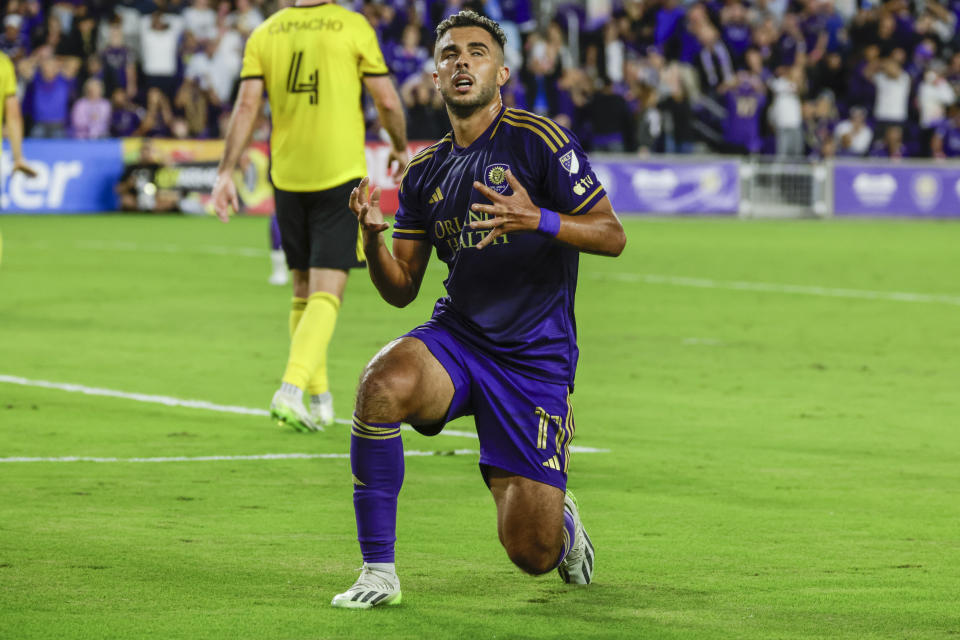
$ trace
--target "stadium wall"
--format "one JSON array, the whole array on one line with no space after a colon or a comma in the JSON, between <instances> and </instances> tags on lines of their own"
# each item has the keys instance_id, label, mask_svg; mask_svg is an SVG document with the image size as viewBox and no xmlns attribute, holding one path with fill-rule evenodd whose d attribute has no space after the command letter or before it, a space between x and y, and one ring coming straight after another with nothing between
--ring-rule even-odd
<instances>
[{"instance_id":1,"label":"stadium wall","mask_svg":"<svg viewBox=\"0 0 960 640\"><path fill-rule=\"evenodd\" d=\"M708 214L750 217L771 216L848 216L960 218L960 166L957 162L844 160L817 164L712 156L667 156L645 157L598 154L592 157L593 166L617 212L668 215ZM39 174L34 178L11 174L12 160L7 145L0 162L3 189L0 204L3 213L96 213L118 210L115 186L127 167L145 160L143 139L91 141L61 140L25 140L24 155ZM196 141L149 139L150 154L161 166L154 176L158 187L180 191L184 211L203 214L209 210L209 195L224 142L218 140ZM235 177L245 213L265 215L273 212L273 196L269 181L269 152L266 143L254 143L245 153ZM382 188L385 211L396 209L396 188L386 170L387 144L367 143L367 160L373 183ZM426 142L411 144L412 153L426 147Z\"/></svg>"}]
</instances>

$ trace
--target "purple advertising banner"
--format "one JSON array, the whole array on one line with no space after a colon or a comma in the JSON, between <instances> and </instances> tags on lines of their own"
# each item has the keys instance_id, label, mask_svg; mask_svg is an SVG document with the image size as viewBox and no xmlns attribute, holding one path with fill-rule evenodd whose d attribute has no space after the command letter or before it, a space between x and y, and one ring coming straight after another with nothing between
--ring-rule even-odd
<instances>
[{"instance_id":1,"label":"purple advertising banner","mask_svg":"<svg viewBox=\"0 0 960 640\"><path fill-rule=\"evenodd\" d=\"M740 194L739 166L737 161L675 162L632 160L607 160L596 158L591 160L591 164L617 212L622 213L693 214L736 214L739 208Z\"/></svg>"},{"instance_id":2,"label":"purple advertising banner","mask_svg":"<svg viewBox=\"0 0 960 640\"><path fill-rule=\"evenodd\" d=\"M861 216L955 217L960 218L960 165L954 163L944 166L917 166L869 164L857 165L836 164L834 170L834 214L838 216Z\"/></svg>"}]
</instances>

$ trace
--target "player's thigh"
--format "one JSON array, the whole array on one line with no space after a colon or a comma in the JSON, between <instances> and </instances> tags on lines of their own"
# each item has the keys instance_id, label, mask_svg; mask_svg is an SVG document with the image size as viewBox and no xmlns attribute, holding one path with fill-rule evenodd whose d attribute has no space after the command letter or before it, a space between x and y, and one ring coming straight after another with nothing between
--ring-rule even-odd
<instances>
[{"instance_id":1,"label":"player's thigh","mask_svg":"<svg viewBox=\"0 0 960 640\"><path fill-rule=\"evenodd\" d=\"M293 270L306 272L309 268L310 256L310 242L307 213L303 205L304 194L297 192L293 192L275 189L275 203L277 224L280 230L281 246L284 252L288 267Z\"/></svg>"},{"instance_id":2,"label":"player's thigh","mask_svg":"<svg viewBox=\"0 0 960 640\"><path fill-rule=\"evenodd\" d=\"M360 241L359 226L356 217L349 208L349 195L357 181L351 181L327 190L311 193L307 203L310 240L310 268L346 270L363 266L363 253Z\"/></svg>"},{"instance_id":3,"label":"player's thigh","mask_svg":"<svg viewBox=\"0 0 960 640\"><path fill-rule=\"evenodd\" d=\"M403 420L416 424L433 424L445 421L453 399L455 388L450 375L422 341L409 337L402 337L385 346L368 364L361 377L357 400L357 412L376 422L378 417L390 415L387 419Z\"/></svg>"},{"instance_id":4,"label":"player's thigh","mask_svg":"<svg viewBox=\"0 0 960 640\"><path fill-rule=\"evenodd\" d=\"M563 516L564 492L558 488L496 467L488 467L486 475L497 509L497 526L500 539L505 546L536 546L553 547L562 535L561 528Z\"/></svg>"}]
</instances>

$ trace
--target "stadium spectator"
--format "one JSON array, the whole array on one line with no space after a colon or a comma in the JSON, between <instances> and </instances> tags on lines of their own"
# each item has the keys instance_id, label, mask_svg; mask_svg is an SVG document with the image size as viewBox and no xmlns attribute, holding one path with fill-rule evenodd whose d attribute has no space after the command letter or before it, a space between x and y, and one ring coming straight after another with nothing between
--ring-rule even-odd
<instances>
[{"instance_id":1,"label":"stadium spectator","mask_svg":"<svg viewBox=\"0 0 960 640\"><path fill-rule=\"evenodd\" d=\"M19 14L12 13L4 16L4 29L2 34L0 34L0 52L5 54L15 63L25 56L29 53L30 45L29 40L22 30L23 20Z\"/></svg>"},{"instance_id":2,"label":"stadium spectator","mask_svg":"<svg viewBox=\"0 0 960 640\"><path fill-rule=\"evenodd\" d=\"M885 127L882 140L876 143L870 155L877 158L898 159L909 156L906 145L903 142L903 128L895 124L890 124Z\"/></svg>"},{"instance_id":3,"label":"stadium spectator","mask_svg":"<svg viewBox=\"0 0 960 640\"><path fill-rule=\"evenodd\" d=\"M140 125L133 135L137 136L164 137L170 134L174 116L170 103L165 94L157 87L151 87L147 93L147 106Z\"/></svg>"},{"instance_id":4,"label":"stadium spectator","mask_svg":"<svg viewBox=\"0 0 960 640\"><path fill-rule=\"evenodd\" d=\"M835 129L838 123L837 109L832 92L825 90L813 101L808 102L803 105L804 122L803 127L805 144L810 154L814 157L825 157L824 146L828 141L832 143ZM835 154L835 149L832 144L829 153Z\"/></svg>"},{"instance_id":5,"label":"stadium spectator","mask_svg":"<svg viewBox=\"0 0 960 640\"><path fill-rule=\"evenodd\" d=\"M732 82L734 78L734 66L733 61L726 47L720 39L718 31L712 25L705 25L698 31L697 38L701 47L697 60L697 67L700 74L702 86L705 92L709 94L718 90L722 84Z\"/></svg>"},{"instance_id":6,"label":"stadium spectator","mask_svg":"<svg viewBox=\"0 0 960 640\"><path fill-rule=\"evenodd\" d=\"M71 111L71 129L73 137L81 139L93 139L107 137L110 131L111 117L111 104L103 95L104 90L102 81L96 78L90 78L83 84L83 97L75 102Z\"/></svg>"},{"instance_id":7,"label":"stadium spectator","mask_svg":"<svg viewBox=\"0 0 960 640\"><path fill-rule=\"evenodd\" d=\"M895 49L889 57L877 60L872 68L868 68L865 73L872 79L876 89L876 95L873 113L878 133L882 136L887 127L896 125L902 128L907 121L911 86L910 76L903 70L901 58L903 54L903 49Z\"/></svg>"},{"instance_id":8,"label":"stadium spectator","mask_svg":"<svg viewBox=\"0 0 960 640\"><path fill-rule=\"evenodd\" d=\"M783 157L795 157L803 155L804 151L802 107L800 97L804 90L804 72L802 67L798 64L784 70L781 76L770 81L770 88L774 96L769 112L770 123L775 132L776 142L776 155Z\"/></svg>"},{"instance_id":9,"label":"stadium spectator","mask_svg":"<svg viewBox=\"0 0 960 640\"><path fill-rule=\"evenodd\" d=\"M109 130L112 137L124 137L133 136L139 129L145 114L144 110L133 103L126 90L120 87L116 87L111 94L111 114Z\"/></svg>"},{"instance_id":10,"label":"stadium spectator","mask_svg":"<svg viewBox=\"0 0 960 640\"><path fill-rule=\"evenodd\" d=\"M73 57L81 59L85 59L97 53L97 20L91 15L85 15L72 21L72 28L67 33L58 47L58 55Z\"/></svg>"},{"instance_id":11,"label":"stadium spectator","mask_svg":"<svg viewBox=\"0 0 960 640\"><path fill-rule=\"evenodd\" d=\"M767 90L762 79L755 74L747 72L739 72L734 79L720 88L727 114L723 129L727 152L739 154L755 154L760 152L762 147L761 126L761 116L767 101Z\"/></svg>"},{"instance_id":12,"label":"stadium spectator","mask_svg":"<svg viewBox=\"0 0 960 640\"><path fill-rule=\"evenodd\" d=\"M960 157L960 104L954 103L949 110L949 118L938 127L932 136L931 143L932 155L936 158L953 158Z\"/></svg>"},{"instance_id":13,"label":"stadium spectator","mask_svg":"<svg viewBox=\"0 0 960 640\"><path fill-rule=\"evenodd\" d=\"M137 95L137 73L135 57L125 42L121 24L118 20L110 24L108 30L107 43L100 54L104 65L104 79L106 91L112 95L114 89L119 88L125 90L130 97Z\"/></svg>"},{"instance_id":14,"label":"stadium spectator","mask_svg":"<svg viewBox=\"0 0 960 640\"><path fill-rule=\"evenodd\" d=\"M229 27L236 30L240 36L245 38L260 24L265 20L259 9L253 6L249 0L236 0L236 11L229 15L227 22Z\"/></svg>"},{"instance_id":15,"label":"stadium spectator","mask_svg":"<svg viewBox=\"0 0 960 640\"><path fill-rule=\"evenodd\" d=\"M401 87L401 95L406 109L407 121L407 133L410 140L428 141L432 142L443 136L449 129L449 122L441 96L434 85L431 73L422 72L417 79L412 78Z\"/></svg>"},{"instance_id":16,"label":"stadium spectator","mask_svg":"<svg viewBox=\"0 0 960 640\"><path fill-rule=\"evenodd\" d=\"M146 89L157 88L168 98L172 98L176 90L176 76L178 69L178 44L183 28L182 17L172 14L166 13L158 9L149 15L143 16L140 21L140 56Z\"/></svg>"},{"instance_id":17,"label":"stadium spectator","mask_svg":"<svg viewBox=\"0 0 960 640\"><path fill-rule=\"evenodd\" d=\"M398 85L403 86L407 80L414 77L418 78L424 67L430 60L430 56L426 49L421 45L421 31L419 26L414 24L407 24L403 31L402 42L394 45L385 51L388 65L395 77Z\"/></svg>"},{"instance_id":18,"label":"stadium spectator","mask_svg":"<svg viewBox=\"0 0 960 640\"><path fill-rule=\"evenodd\" d=\"M634 138L634 124L630 108L625 98L615 91L611 78L604 78L602 88L596 92L586 107L585 119L590 135L590 146L594 151L621 152L635 149Z\"/></svg>"},{"instance_id":19,"label":"stadium spectator","mask_svg":"<svg viewBox=\"0 0 960 640\"><path fill-rule=\"evenodd\" d=\"M867 110L862 107L853 107L850 111L850 118L840 122L835 129L834 134L837 141L837 149L836 154L842 156L864 156L870 151L873 138L873 132L867 121Z\"/></svg>"},{"instance_id":20,"label":"stadium spectator","mask_svg":"<svg viewBox=\"0 0 960 640\"><path fill-rule=\"evenodd\" d=\"M190 6L184 9L181 15L184 21L185 29L196 37L200 42L216 38L218 33L217 22L217 13L210 6L210 0L193 0Z\"/></svg>"},{"instance_id":21,"label":"stadium spectator","mask_svg":"<svg viewBox=\"0 0 960 640\"><path fill-rule=\"evenodd\" d=\"M957 100L957 96L953 89L942 73L942 65L936 65L929 68L924 74L923 80L917 90L917 101L919 112L919 122L921 129L920 143L922 154L926 156L931 155L932 149L930 145L934 132L945 122L947 108Z\"/></svg>"},{"instance_id":22,"label":"stadium spectator","mask_svg":"<svg viewBox=\"0 0 960 640\"><path fill-rule=\"evenodd\" d=\"M27 93L30 118L33 123L30 133L31 137L48 138L65 138L68 123L70 99L75 87L76 65L60 62L47 52L38 62L34 59L29 60L23 67L25 71L24 75L29 81Z\"/></svg>"}]
</instances>

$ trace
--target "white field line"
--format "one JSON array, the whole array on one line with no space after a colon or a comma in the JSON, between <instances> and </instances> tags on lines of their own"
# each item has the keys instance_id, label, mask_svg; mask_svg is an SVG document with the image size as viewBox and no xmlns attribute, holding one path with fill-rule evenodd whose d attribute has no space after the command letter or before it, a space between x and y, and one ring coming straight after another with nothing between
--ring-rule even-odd
<instances>
[{"instance_id":1,"label":"white field line","mask_svg":"<svg viewBox=\"0 0 960 640\"><path fill-rule=\"evenodd\" d=\"M806 295L828 297L918 303L936 303L960 306L960 296L911 292L883 291L825 287L821 286L745 281L729 281L704 278L646 274L616 273L592 273L591 277L598 279L614 280L622 282L666 285L713 289Z\"/></svg>"},{"instance_id":2,"label":"white field line","mask_svg":"<svg viewBox=\"0 0 960 640\"><path fill-rule=\"evenodd\" d=\"M173 407L181 407L236 414L258 416L270 416L267 410L237 406L216 404L205 401L127 392L109 389L89 387L77 384L28 379L23 377L0 374L0 383L59 390L87 395L118 398ZM478 436L473 432L445 428L439 435L467 438L477 440ZM609 449L573 446L570 451L584 453L609 453ZM352 425L352 420L336 419L337 424ZM410 425L401 425L404 431L415 431ZM307 454L266 454L270 455L309 455ZM319 453L317 457L325 457ZM0 461L9 461L1 458Z\"/></svg>"},{"instance_id":3,"label":"white field line","mask_svg":"<svg viewBox=\"0 0 960 640\"><path fill-rule=\"evenodd\" d=\"M610 279L622 282L666 285L713 289L804 295L826 297L920 303L935 303L960 306L960 295L934 294L911 292L881 291L794 284L742 281L727 281L706 278L651 274L615 272L611 273L590 273L594 279ZM74 244L74 248L82 250L194 254L220 256L236 256L262 259L268 255L268 250L246 247L234 247L211 245L188 246L170 243L162 244L146 244L131 242L82 242ZM23 246L35 248L51 248L43 242ZM440 269L438 263L430 262L431 268Z\"/></svg>"},{"instance_id":4,"label":"white field line","mask_svg":"<svg viewBox=\"0 0 960 640\"><path fill-rule=\"evenodd\" d=\"M255 455L224 455L151 457L147 458L141 457L126 458L108 457L72 456L52 457L14 457L0 458L0 463L66 462L119 463L151 463L184 462L237 461L339 459L350 459L350 453L321 453L317 454L301 453L274 453ZM403 452L405 457L444 456L449 455L479 455L479 451L470 449L458 449L450 451L430 451L408 450Z\"/></svg>"}]
</instances>

